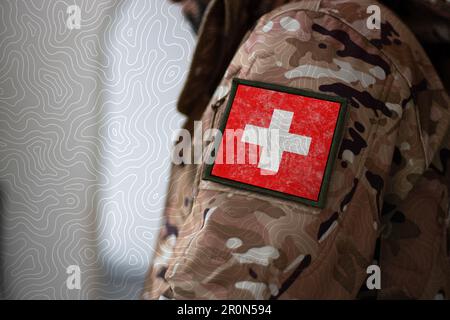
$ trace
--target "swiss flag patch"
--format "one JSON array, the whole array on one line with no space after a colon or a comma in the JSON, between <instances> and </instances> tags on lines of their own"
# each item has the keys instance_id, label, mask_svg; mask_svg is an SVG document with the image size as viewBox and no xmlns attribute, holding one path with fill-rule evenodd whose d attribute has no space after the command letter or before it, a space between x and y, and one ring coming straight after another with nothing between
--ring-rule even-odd
<instances>
[{"instance_id":1,"label":"swiss flag patch","mask_svg":"<svg viewBox=\"0 0 450 320\"><path fill-rule=\"evenodd\" d=\"M346 99L309 91L265 83L234 79L229 98L220 127L222 135L215 143L215 157L205 169L204 179L240 188L301 202L320 207L324 206L329 177L341 138L346 112Z\"/></svg>"}]
</instances>

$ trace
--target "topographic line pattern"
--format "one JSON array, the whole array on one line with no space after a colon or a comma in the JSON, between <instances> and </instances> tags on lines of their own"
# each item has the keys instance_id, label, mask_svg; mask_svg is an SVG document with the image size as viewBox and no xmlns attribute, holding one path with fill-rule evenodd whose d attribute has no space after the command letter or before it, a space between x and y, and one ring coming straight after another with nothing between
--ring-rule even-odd
<instances>
[{"instance_id":1,"label":"topographic line pattern","mask_svg":"<svg viewBox=\"0 0 450 320\"><path fill-rule=\"evenodd\" d=\"M195 40L187 22L183 20L180 7L165 1L75 0L43 1L5 0L0 2L0 180L1 272L2 296L6 298L43 299L138 298L153 251L165 195L170 163L169 154L173 131L180 127L183 117L175 111L176 99L183 83ZM81 272L81 290L68 290L66 267L79 264ZM70 29L66 23L70 15L66 8L77 5L81 11L80 29Z\"/></svg>"}]
</instances>

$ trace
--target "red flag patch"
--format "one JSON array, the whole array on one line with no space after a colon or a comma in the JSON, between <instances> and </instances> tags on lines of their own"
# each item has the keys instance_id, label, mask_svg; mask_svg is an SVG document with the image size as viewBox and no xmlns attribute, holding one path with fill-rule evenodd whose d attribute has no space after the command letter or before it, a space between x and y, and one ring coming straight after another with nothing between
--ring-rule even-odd
<instances>
[{"instance_id":1,"label":"red flag patch","mask_svg":"<svg viewBox=\"0 0 450 320\"><path fill-rule=\"evenodd\" d=\"M346 113L346 102L343 98L299 89L252 81L234 79L229 100L220 127L222 137L216 141L216 155L214 161L206 167L204 179L236 187L309 204L314 206L323 207L329 178L341 137Z\"/></svg>"}]
</instances>

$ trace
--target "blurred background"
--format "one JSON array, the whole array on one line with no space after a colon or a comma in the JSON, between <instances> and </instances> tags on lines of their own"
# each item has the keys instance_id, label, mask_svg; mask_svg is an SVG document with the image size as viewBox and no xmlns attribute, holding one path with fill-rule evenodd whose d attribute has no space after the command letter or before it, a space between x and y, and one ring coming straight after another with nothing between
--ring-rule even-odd
<instances>
[{"instance_id":1,"label":"blurred background","mask_svg":"<svg viewBox=\"0 0 450 320\"><path fill-rule=\"evenodd\" d=\"M59 299L138 298L153 251L165 198L170 160L169 156L172 134L183 123L183 116L176 111L175 104L185 78L195 43L195 35L182 15L180 6L161 0L140 1L136 0L0 0L0 272L0 290L2 299ZM80 289L69 289L65 282L69 276L66 271L70 265L80 266Z\"/></svg>"}]
</instances>

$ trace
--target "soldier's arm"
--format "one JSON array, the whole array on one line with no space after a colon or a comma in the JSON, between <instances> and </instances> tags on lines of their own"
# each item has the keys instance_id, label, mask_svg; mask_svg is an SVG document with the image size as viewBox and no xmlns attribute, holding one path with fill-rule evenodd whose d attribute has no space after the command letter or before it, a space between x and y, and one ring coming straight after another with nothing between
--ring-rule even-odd
<instances>
[{"instance_id":1,"label":"soldier's arm","mask_svg":"<svg viewBox=\"0 0 450 320\"><path fill-rule=\"evenodd\" d=\"M400 208L426 178L425 171L436 154L448 125L448 102L432 94L427 96L432 106L432 123L426 115L425 104L417 103L417 87L422 79L415 73L414 56L392 61L384 51L386 44L370 40L370 35L363 35L355 26L362 25L365 15L363 8L352 10L353 25L339 17L339 7L329 11L304 4L283 6L262 18L239 49L224 77L212 104L229 92L233 78L242 78L334 95L344 98L349 102L349 113L335 163L332 168L324 208L319 208L202 179L205 165L199 166L191 212L181 230L165 277L171 288L164 295L175 298L269 299L286 298L354 298L366 276L366 267L371 264L376 240L383 229L381 220L384 198ZM209 106L202 118L204 128L217 127L224 113L224 106L216 110ZM413 52L407 43L402 43L392 32L389 44L398 46L399 52ZM423 91L433 92L434 81L428 81ZM442 210L445 205L440 194L439 206L435 206L435 210ZM398 152L402 155L402 164L396 164Z\"/></svg>"}]
</instances>

